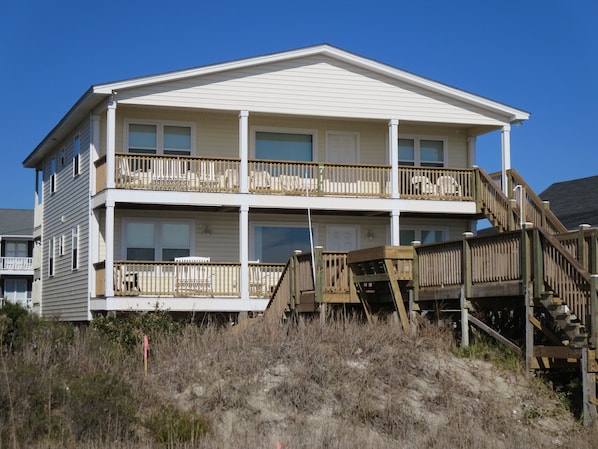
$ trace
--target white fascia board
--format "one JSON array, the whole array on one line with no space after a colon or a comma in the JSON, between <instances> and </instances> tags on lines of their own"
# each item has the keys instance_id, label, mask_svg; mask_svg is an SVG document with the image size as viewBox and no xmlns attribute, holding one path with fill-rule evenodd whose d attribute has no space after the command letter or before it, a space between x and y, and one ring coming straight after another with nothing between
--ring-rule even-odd
<instances>
[{"instance_id":1,"label":"white fascia board","mask_svg":"<svg viewBox=\"0 0 598 449\"><path fill-rule=\"evenodd\" d=\"M441 94L506 116L509 123L522 121L529 119L530 113L506 105L405 71L328 45L319 45L301 49L250 58L224 63L155 75L99 85L93 87L93 93L109 95L119 90L144 86L231 70L316 55L325 55L350 64Z\"/></svg>"},{"instance_id":2,"label":"white fascia board","mask_svg":"<svg viewBox=\"0 0 598 449\"><path fill-rule=\"evenodd\" d=\"M247 298L243 299L239 298L221 297L175 297L170 298L164 297L142 296L124 296L120 297L98 298L91 298L91 311L155 311L156 309L166 311L193 312L229 312L252 311L264 311L269 303L269 298Z\"/></svg>"}]
</instances>

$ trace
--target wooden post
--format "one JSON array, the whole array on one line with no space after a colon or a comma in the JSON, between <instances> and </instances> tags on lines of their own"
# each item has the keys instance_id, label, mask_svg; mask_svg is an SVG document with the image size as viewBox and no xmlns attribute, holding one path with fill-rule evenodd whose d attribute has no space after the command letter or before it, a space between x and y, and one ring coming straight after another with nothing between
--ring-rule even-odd
<instances>
[{"instance_id":1,"label":"wooden post","mask_svg":"<svg viewBox=\"0 0 598 449\"><path fill-rule=\"evenodd\" d=\"M315 301L319 303L323 303L324 281L324 273L323 250L323 246L317 246L314 248L315 272L315 280L314 278L315 286L314 284Z\"/></svg>"},{"instance_id":2,"label":"wooden post","mask_svg":"<svg viewBox=\"0 0 598 449\"><path fill-rule=\"evenodd\" d=\"M590 345L594 350L598 344L598 294L597 290L598 286L598 274L592 274L590 277L590 309L591 319L590 323L591 329L590 341Z\"/></svg>"},{"instance_id":3,"label":"wooden post","mask_svg":"<svg viewBox=\"0 0 598 449\"><path fill-rule=\"evenodd\" d=\"M538 229L532 229L532 249L531 253L533 258L533 271L534 293L534 297L540 297L544 292L544 277L543 254L541 238Z\"/></svg>"},{"instance_id":4,"label":"wooden post","mask_svg":"<svg viewBox=\"0 0 598 449\"><path fill-rule=\"evenodd\" d=\"M550 208L550 202L548 201L543 201L542 204L543 205L542 210L541 221L542 219L542 225L543 227L547 227L547 220L546 215L547 217L546 210L547 212Z\"/></svg>"},{"instance_id":5,"label":"wooden post","mask_svg":"<svg viewBox=\"0 0 598 449\"><path fill-rule=\"evenodd\" d=\"M413 289L413 299L416 303L419 298L419 266L417 254L416 247L420 245L421 241L412 241L411 243L413 247L413 260L412 267Z\"/></svg>"},{"instance_id":6,"label":"wooden post","mask_svg":"<svg viewBox=\"0 0 598 449\"><path fill-rule=\"evenodd\" d=\"M469 239L474 236L472 232L463 232L464 240L463 238L462 259L462 281L464 289L464 294L466 298L470 298L472 295L472 262L471 249Z\"/></svg>"},{"instance_id":7,"label":"wooden post","mask_svg":"<svg viewBox=\"0 0 598 449\"><path fill-rule=\"evenodd\" d=\"M588 267L590 274L594 274L598 272L598 234L595 230L591 232L590 236L589 251L588 249L589 255L589 267Z\"/></svg>"},{"instance_id":8,"label":"wooden post","mask_svg":"<svg viewBox=\"0 0 598 449\"><path fill-rule=\"evenodd\" d=\"M584 426L590 426L594 424L597 414L595 402L596 398L596 376L594 372L590 372L588 368L589 366L589 351L587 347L583 347L582 350L581 369L582 377L583 403L583 422Z\"/></svg>"},{"instance_id":9,"label":"wooden post","mask_svg":"<svg viewBox=\"0 0 598 449\"><path fill-rule=\"evenodd\" d=\"M509 199L508 206L508 230L514 230L516 229L515 218L515 210L517 210L517 201L514 199ZM519 211L519 216L521 213L521 211Z\"/></svg>"},{"instance_id":10,"label":"wooden post","mask_svg":"<svg viewBox=\"0 0 598 449\"><path fill-rule=\"evenodd\" d=\"M533 308L532 291L531 283L527 282L524 285L525 320L525 336L524 334L525 342L525 367L526 377L531 377L532 373L532 362L534 351L534 327L531 319L534 313Z\"/></svg>"},{"instance_id":11,"label":"wooden post","mask_svg":"<svg viewBox=\"0 0 598 449\"><path fill-rule=\"evenodd\" d=\"M474 168L474 197L476 204L476 213L480 214L482 211L481 185L480 174L478 166L475 165L471 167Z\"/></svg>"},{"instance_id":12,"label":"wooden post","mask_svg":"<svg viewBox=\"0 0 598 449\"><path fill-rule=\"evenodd\" d=\"M467 301L465 293L465 287L462 285L460 298L461 320L461 347L469 347L469 317L467 305Z\"/></svg>"},{"instance_id":13,"label":"wooden post","mask_svg":"<svg viewBox=\"0 0 598 449\"><path fill-rule=\"evenodd\" d=\"M324 194L324 173L325 169L324 165L318 165L318 196L323 196Z\"/></svg>"},{"instance_id":14,"label":"wooden post","mask_svg":"<svg viewBox=\"0 0 598 449\"><path fill-rule=\"evenodd\" d=\"M587 245L585 243L585 231L590 228L590 224L580 224L578 230L577 253L578 260L586 270L589 270L589 266L588 249Z\"/></svg>"}]
</instances>

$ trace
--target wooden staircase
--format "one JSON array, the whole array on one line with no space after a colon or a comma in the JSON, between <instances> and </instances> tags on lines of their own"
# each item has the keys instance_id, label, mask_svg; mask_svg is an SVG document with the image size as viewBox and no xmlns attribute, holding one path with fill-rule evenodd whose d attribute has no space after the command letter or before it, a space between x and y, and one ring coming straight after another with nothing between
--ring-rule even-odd
<instances>
[{"instance_id":1,"label":"wooden staircase","mask_svg":"<svg viewBox=\"0 0 598 449\"><path fill-rule=\"evenodd\" d=\"M574 348L580 348L588 346L588 339L589 335L585 326L561 299L552 292L545 292L540 299L540 302L552 317L557 326L562 332L561 342L564 346L568 346Z\"/></svg>"}]
</instances>

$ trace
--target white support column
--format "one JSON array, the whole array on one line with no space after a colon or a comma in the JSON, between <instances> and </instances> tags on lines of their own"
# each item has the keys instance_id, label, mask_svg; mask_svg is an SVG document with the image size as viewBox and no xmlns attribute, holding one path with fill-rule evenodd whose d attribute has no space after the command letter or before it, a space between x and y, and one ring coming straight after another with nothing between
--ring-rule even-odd
<instances>
[{"instance_id":1,"label":"white support column","mask_svg":"<svg viewBox=\"0 0 598 449\"><path fill-rule=\"evenodd\" d=\"M106 297L110 297L114 296L114 228L115 206L113 202L107 202L106 205L105 230L105 293Z\"/></svg>"},{"instance_id":2,"label":"white support column","mask_svg":"<svg viewBox=\"0 0 598 449\"><path fill-rule=\"evenodd\" d=\"M389 159L391 166L391 198L399 198L399 183L398 160L398 131L399 119L391 119L389 122L389 149L390 155Z\"/></svg>"},{"instance_id":3,"label":"white support column","mask_svg":"<svg viewBox=\"0 0 598 449\"><path fill-rule=\"evenodd\" d=\"M469 136L467 139L468 152L468 156L469 166L472 167L476 165L476 137L474 136Z\"/></svg>"},{"instance_id":4,"label":"white support column","mask_svg":"<svg viewBox=\"0 0 598 449\"><path fill-rule=\"evenodd\" d=\"M511 169L510 139L510 125L504 125L501 132L502 154L502 181L503 193L508 197L510 197L510 192L508 192L507 174L507 170Z\"/></svg>"},{"instance_id":5,"label":"white support column","mask_svg":"<svg viewBox=\"0 0 598 449\"><path fill-rule=\"evenodd\" d=\"M239 251L241 267L240 270L240 293L241 299L249 299L249 270L248 266L249 254L248 217L249 207L245 205L240 207L239 226Z\"/></svg>"},{"instance_id":6,"label":"white support column","mask_svg":"<svg viewBox=\"0 0 598 449\"><path fill-rule=\"evenodd\" d=\"M91 115L91 133L90 158L90 190L93 194L97 193L96 190L96 172L94 163L99 158L100 142L100 116L96 115Z\"/></svg>"},{"instance_id":7,"label":"white support column","mask_svg":"<svg viewBox=\"0 0 598 449\"><path fill-rule=\"evenodd\" d=\"M400 217L400 211L394 209L391 213L391 246L400 246L400 225L399 221Z\"/></svg>"},{"instance_id":8,"label":"white support column","mask_svg":"<svg viewBox=\"0 0 598 449\"><path fill-rule=\"evenodd\" d=\"M113 97L111 98L108 104L107 111L107 119L106 132L107 136L106 157L107 187L107 188L115 188L115 159L116 137L116 108L117 104Z\"/></svg>"},{"instance_id":9,"label":"white support column","mask_svg":"<svg viewBox=\"0 0 598 449\"><path fill-rule=\"evenodd\" d=\"M239 149L240 165L239 169L240 191L242 193L248 193L248 164L249 142L249 137L248 120L249 112L243 109L239 114Z\"/></svg>"}]
</instances>

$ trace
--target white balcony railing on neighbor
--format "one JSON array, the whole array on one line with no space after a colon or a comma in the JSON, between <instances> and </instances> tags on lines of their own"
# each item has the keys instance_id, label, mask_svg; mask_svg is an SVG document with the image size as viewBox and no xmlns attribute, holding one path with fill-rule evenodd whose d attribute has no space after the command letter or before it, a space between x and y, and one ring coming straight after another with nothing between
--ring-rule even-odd
<instances>
[{"instance_id":1,"label":"white balcony railing on neighbor","mask_svg":"<svg viewBox=\"0 0 598 449\"><path fill-rule=\"evenodd\" d=\"M33 271L32 257L0 257L0 270L17 271Z\"/></svg>"}]
</instances>

